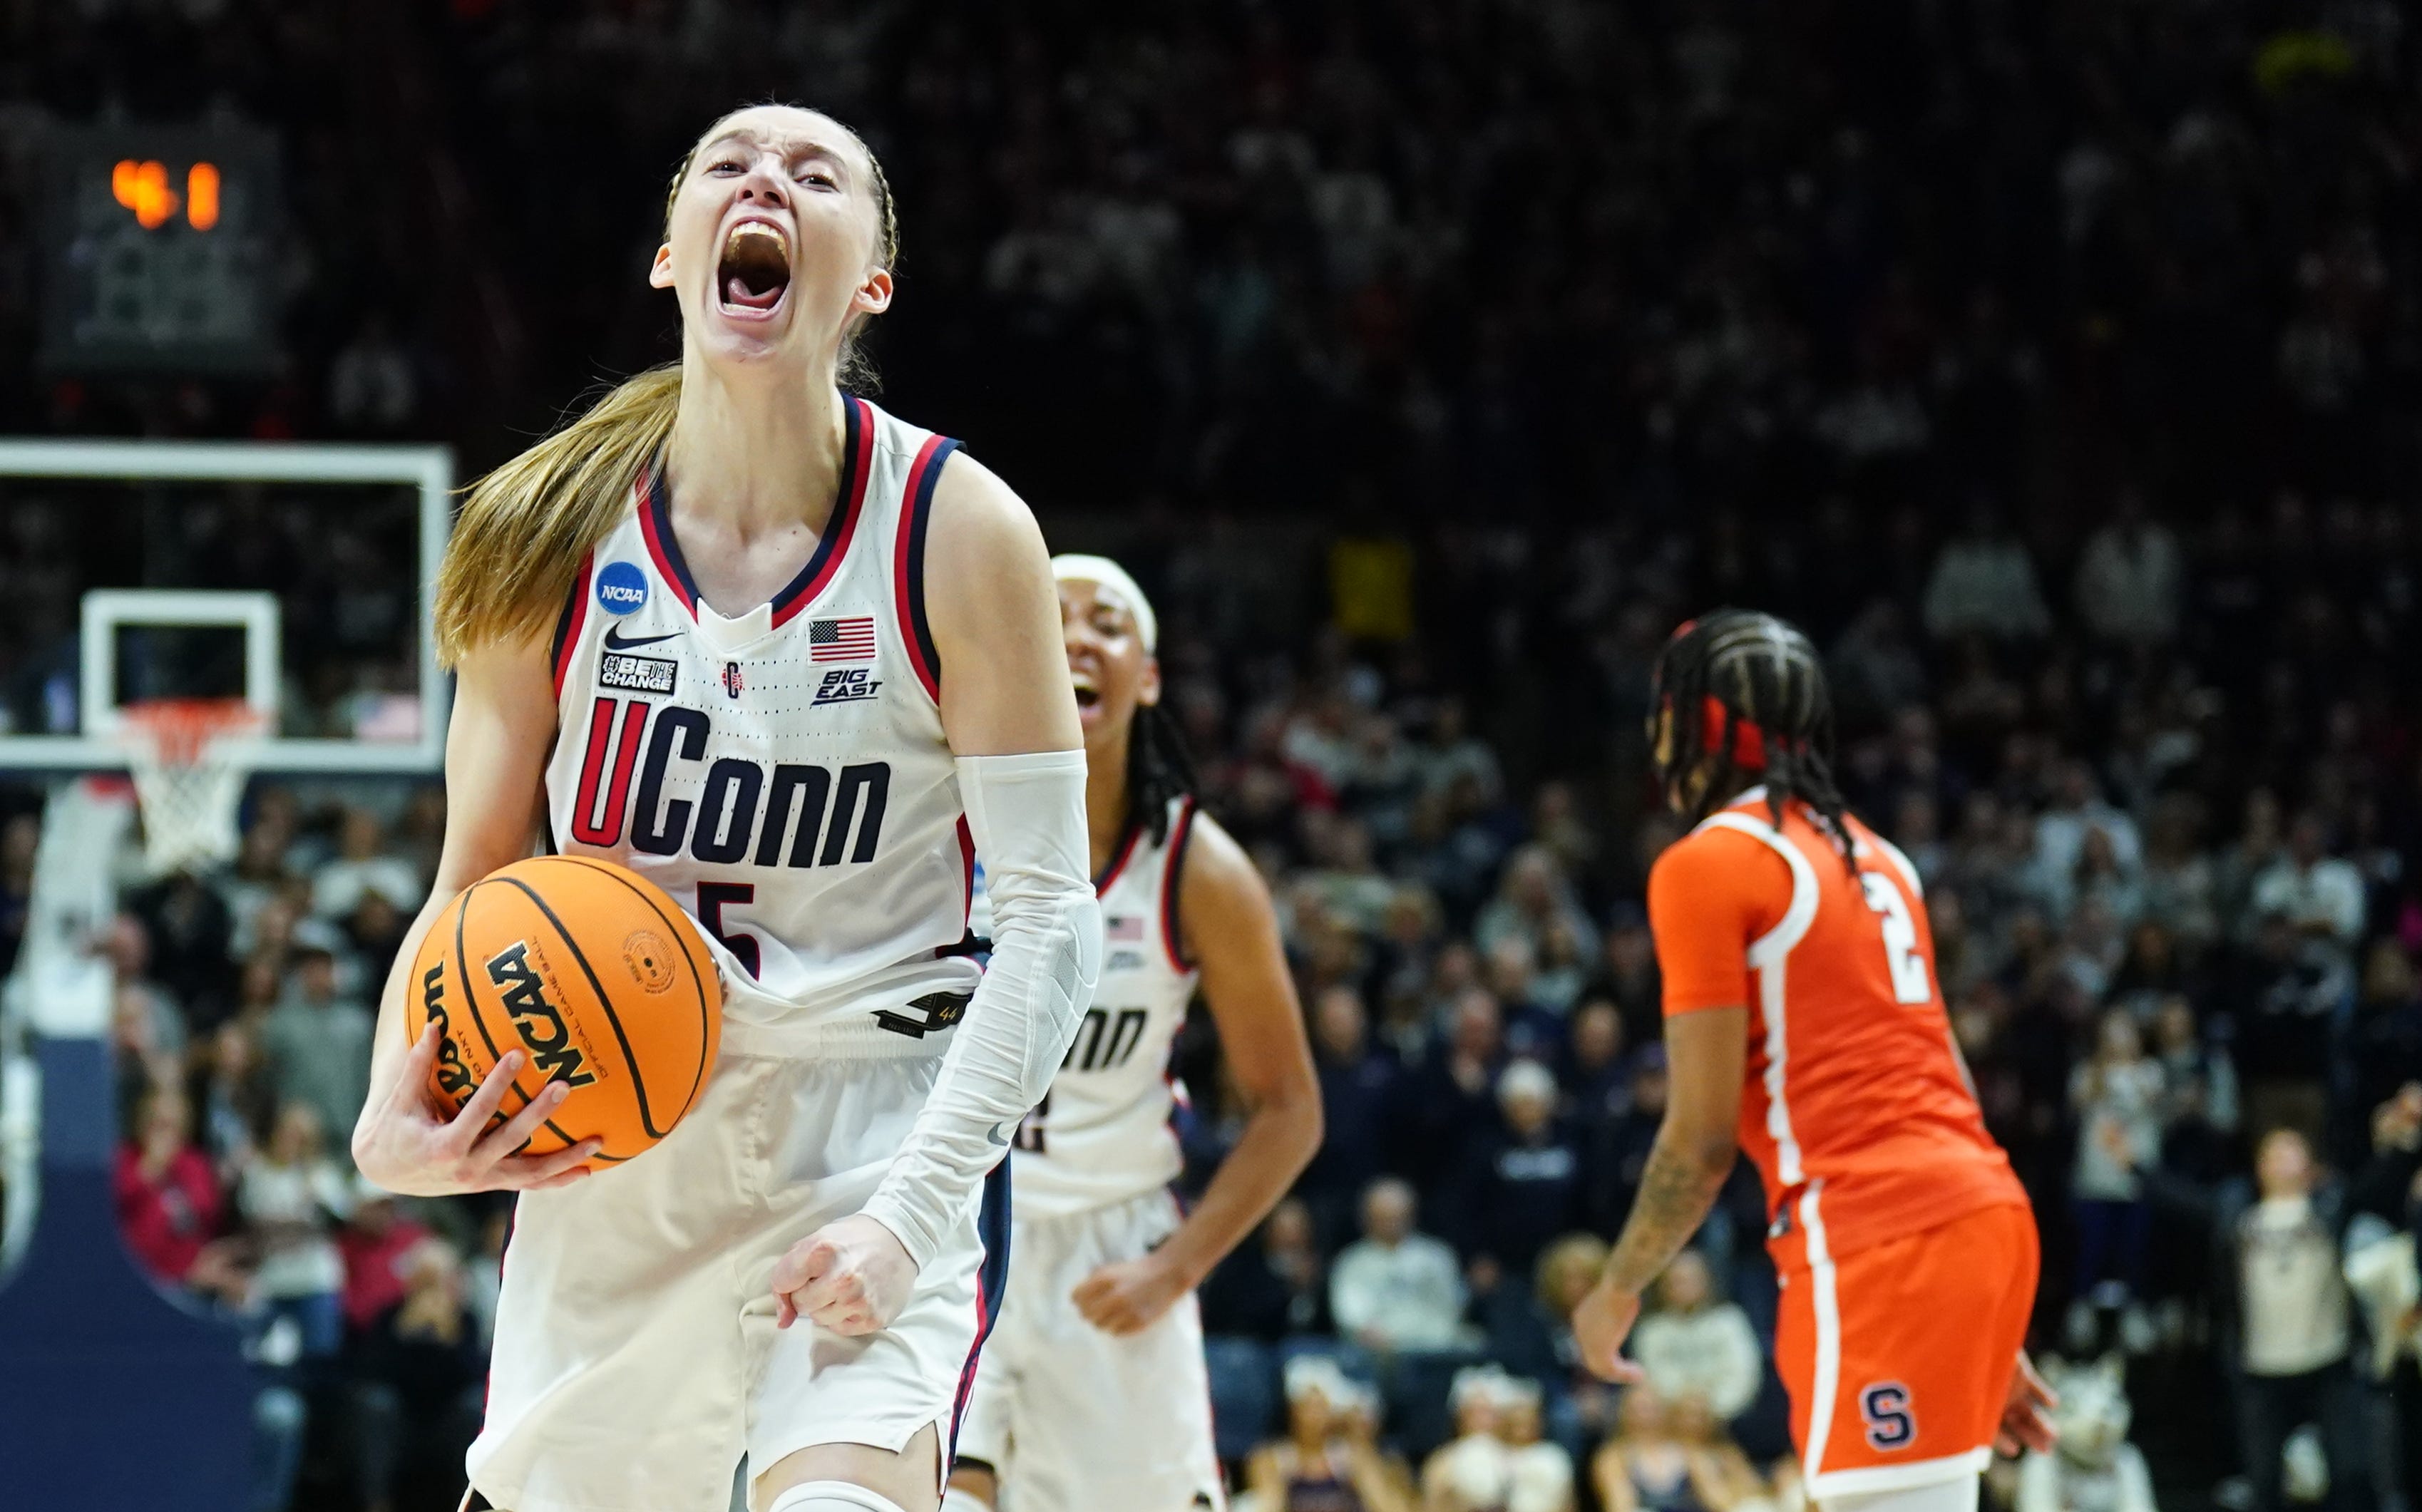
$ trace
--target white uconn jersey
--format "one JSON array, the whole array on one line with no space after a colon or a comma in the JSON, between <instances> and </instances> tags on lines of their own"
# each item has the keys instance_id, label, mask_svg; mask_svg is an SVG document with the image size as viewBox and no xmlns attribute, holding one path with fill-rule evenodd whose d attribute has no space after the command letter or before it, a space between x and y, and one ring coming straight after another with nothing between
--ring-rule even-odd
<instances>
[{"instance_id":1,"label":"white uconn jersey","mask_svg":"<svg viewBox=\"0 0 2422 1512\"><path fill-rule=\"evenodd\" d=\"M635 484L633 512L590 553L558 627L554 661L560 730L545 773L552 839L560 852L604 857L650 877L697 918L725 969L728 1019L769 1025L856 1025L914 1035L955 1022L979 971L965 953L972 848L937 703L939 667L923 616L923 546L932 496L951 443L849 397L840 499L815 552L798 576L770 602L728 620L700 599L671 529L668 485L659 473Z\"/></svg>"},{"instance_id":2,"label":"white uconn jersey","mask_svg":"<svg viewBox=\"0 0 2422 1512\"><path fill-rule=\"evenodd\" d=\"M1157 843L1140 826L1096 886L1105 929L1104 963L1093 1002L1046 1096L1022 1125L1014 1144L1013 1204L1019 1222L1064 1216L1116 1203L1166 1186L1181 1173L1182 1158L1170 1119L1180 1093L1167 1074L1171 1051L1196 988L1200 973L1183 959L1178 919L1179 881L1195 812L1191 798L1172 799L1165 840Z\"/></svg>"}]
</instances>

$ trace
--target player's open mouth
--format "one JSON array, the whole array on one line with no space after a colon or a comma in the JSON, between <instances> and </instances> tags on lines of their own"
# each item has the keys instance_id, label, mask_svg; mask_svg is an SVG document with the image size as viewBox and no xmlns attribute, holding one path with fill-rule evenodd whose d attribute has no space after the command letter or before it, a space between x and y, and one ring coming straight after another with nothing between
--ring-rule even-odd
<instances>
[{"instance_id":1,"label":"player's open mouth","mask_svg":"<svg viewBox=\"0 0 2422 1512\"><path fill-rule=\"evenodd\" d=\"M778 227L763 221L745 221L731 228L721 249L716 273L719 304L724 313L743 318L769 317L779 306L792 279L788 236Z\"/></svg>"},{"instance_id":2,"label":"player's open mouth","mask_svg":"<svg viewBox=\"0 0 2422 1512\"><path fill-rule=\"evenodd\" d=\"M1101 701L1101 695L1091 670L1072 669L1072 685L1076 700L1081 710L1094 708Z\"/></svg>"}]
</instances>

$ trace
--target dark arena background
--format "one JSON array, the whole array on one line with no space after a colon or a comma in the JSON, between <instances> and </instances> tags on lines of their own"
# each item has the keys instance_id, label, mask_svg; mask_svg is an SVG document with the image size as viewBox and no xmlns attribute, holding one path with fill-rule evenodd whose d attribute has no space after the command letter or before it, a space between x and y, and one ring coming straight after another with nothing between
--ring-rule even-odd
<instances>
[{"instance_id":1,"label":"dark arena background","mask_svg":"<svg viewBox=\"0 0 2422 1512\"><path fill-rule=\"evenodd\" d=\"M2422 1490L2414 1207L2422 1163L2422 77L2414 13L2390 0L1564 0L952 5L913 0L0 0L0 1507L385 1512L452 1508L480 1403L508 1203L393 1199L346 1164L379 984L429 886L444 819L428 589L456 489L679 343L671 301L645 286L669 174L702 124L750 100L810 102L856 126L888 166L903 229L897 301L872 338L885 406L961 439L1032 504L1054 547L1117 555L1156 597L1169 690L1218 815L1270 881L1317 1058L1328 1140L1291 1198L1202 1290L1219 1441L1235 1486L1288 1425L1287 1366L1316 1355L1368 1390L1369 1511L1484 1512L1423 1465L1464 1431L1450 1387L1487 1363L1538 1388L1535 1431L1572 1472L1489 1509L1601 1507L1600 1446L1685 1457L1675 1512L1798 1512L1757 1181L1744 1164L1638 1336L1655 1402L1635 1414L1579 1367L1566 1314L1628 1211L1668 1091L1643 878L1671 840L1642 739L1651 662L1677 621L1725 603L1790 617L1822 648L1839 708L1843 791L1923 872L1952 1026L2044 1236L2033 1349L2057 1365L2066 1448L1988 1475L1988 1503L2035 1512L2319 1504L2404 1510ZM164 866L131 827L125 701L243 696L263 714L230 860ZM1220 1158L1239 1118L1201 1011L1178 1047L1192 1181Z\"/></svg>"}]
</instances>

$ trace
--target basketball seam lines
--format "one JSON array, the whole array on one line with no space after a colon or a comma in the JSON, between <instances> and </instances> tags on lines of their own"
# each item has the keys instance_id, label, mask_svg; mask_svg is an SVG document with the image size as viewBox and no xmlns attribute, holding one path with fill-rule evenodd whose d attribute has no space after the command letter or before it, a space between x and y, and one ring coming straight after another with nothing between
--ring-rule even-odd
<instances>
[{"instance_id":1,"label":"basketball seam lines","mask_svg":"<svg viewBox=\"0 0 2422 1512\"><path fill-rule=\"evenodd\" d=\"M499 877L492 880L514 887L523 892L550 922L580 966L612 1028L633 1079L635 1095L644 1131L654 1140L661 1141L669 1130L658 1130L653 1120L639 1063L607 993L566 925L534 889L515 877Z\"/></svg>"},{"instance_id":2,"label":"basketball seam lines","mask_svg":"<svg viewBox=\"0 0 2422 1512\"><path fill-rule=\"evenodd\" d=\"M688 965L701 1021L701 1047L705 1042L709 1016L703 996L703 982L706 976L690 952L684 922L670 919L646 891L636 886L619 868L588 857L569 856L561 858L574 861L598 872L627 890L650 907L666 925ZM683 1113L694 1107L704 1079L711 1068L703 1054Z\"/></svg>"}]
</instances>

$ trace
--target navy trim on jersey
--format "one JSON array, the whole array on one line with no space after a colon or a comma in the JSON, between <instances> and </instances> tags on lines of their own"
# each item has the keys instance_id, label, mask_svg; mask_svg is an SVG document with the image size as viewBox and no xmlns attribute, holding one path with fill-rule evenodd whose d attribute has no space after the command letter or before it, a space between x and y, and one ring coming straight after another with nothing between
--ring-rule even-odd
<instances>
[{"instance_id":1,"label":"navy trim on jersey","mask_svg":"<svg viewBox=\"0 0 2422 1512\"><path fill-rule=\"evenodd\" d=\"M961 446L956 440L936 436L926 442L913 465L903 508L899 540L894 553L895 598L911 663L929 696L938 701L941 666L927 617L923 566L931 503L947 458Z\"/></svg>"},{"instance_id":2,"label":"navy trim on jersey","mask_svg":"<svg viewBox=\"0 0 2422 1512\"><path fill-rule=\"evenodd\" d=\"M1193 964L1185 958L1181 932L1180 899L1182 889L1182 871L1198 808L1191 795L1180 798L1180 811L1172 827L1169 858L1162 886L1162 923L1164 942L1173 968L1182 972L1193 969Z\"/></svg>"},{"instance_id":3,"label":"navy trim on jersey","mask_svg":"<svg viewBox=\"0 0 2422 1512\"><path fill-rule=\"evenodd\" d=\"M863 401L844 395L842 403L844 422L841 465L835 509L813 552L797 575L770 600L773 626L782 626L817 595L831 578L856 532L871 471L873 424ZM670 485L661 465L646 477L639 514L643 534L661 575L673 586L684 606L695 620L700 592L681 549L670 517Z\"/></svg>"},{"instance_id":4,"label":"navy trim on jersey","mask_svg":"<svg viewBox=\"0 0 2422 1512\"><path fill-rule=\"evenodd\" d=\"M1108 890L1124 871L1140 842L1146 827L1140 822L1131 822L1124 839L1105 870L1093 879L1097 895Z\"/></svg>"},{"instance_id":5,"label":"navy trim on jersey","mask_svg":"<svg viewBox=\"0 0 2422 1512\"><path fill-rule=\"evenodd\" d=\"M642 483L642 496L638 515L644 540L662 577L673 588L676 598L695 620L699 592L675 538L669 516L669 487L660 464L648 474Z\"/></svg>"},{"instance_id":6,"label":"navy trim on jersey","mask_svg":"<svg viewBox=\"0 0 2422 1512\"><path fill-rule=\"evenodd\" d=\"M945 1465L954 1462L957 1436L975 1380L981 1351L996 1322L1005 1295L1010 1259L1011 1233L1011 1161L1004 1154L985 1178L978 1219L978 1236L984 1252L977 1277L976 1303L978 1314L976 1336L968 1353L956 1392L951 1424L950 1441L943 1457Z\"/></svg>"},{"instance_id":7,"label":"navy trim on jersey","mask_svg":"<svg viewBox=\"0 0 2422 1512\"><path fill-rule=\"evenodd\" d=\"M842 448L842 468L838 486L835 510L814 551L797 576L771 599L772 624L779 628L813 600L832 577L855 536L872 470L874 422L864 401L843 395L844 434Z\"/></svg>"},{"instance_id":8,"label":"navy trim on jersey","mask_svg":"<svg viewBox=\"0 0 2422 1512\"><path fill-rule=\"evenodd\" d=\"M576 647L580 632L585 624L588 599L593 568L593 549L585 553L556 627L550 656L555 692L560 698L571 652Z\"/></svg>"}]
</instances>

